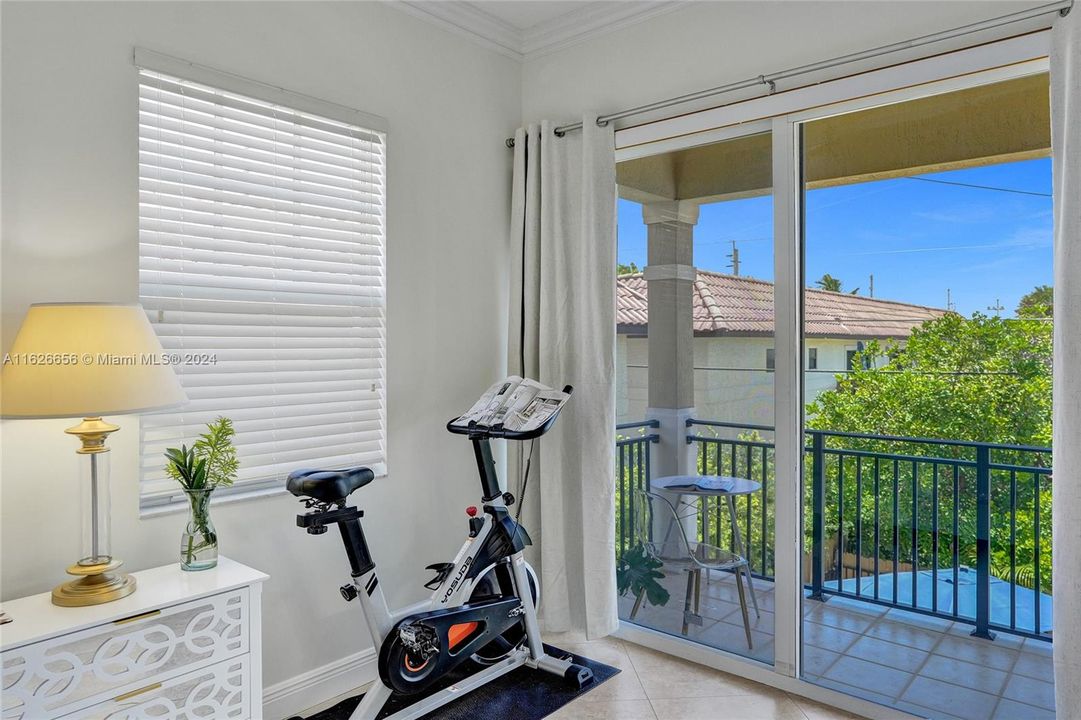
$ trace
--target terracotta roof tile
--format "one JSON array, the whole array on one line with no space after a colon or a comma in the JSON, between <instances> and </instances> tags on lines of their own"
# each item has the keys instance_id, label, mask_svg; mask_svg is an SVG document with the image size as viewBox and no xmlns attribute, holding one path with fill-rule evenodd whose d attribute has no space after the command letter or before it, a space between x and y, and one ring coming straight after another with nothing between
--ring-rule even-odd
<instances>
[{"instance_id":1,"label":"terracotta roof tile","mask_svg":"<svg viewBox=\"0 0 1081 720\"><path fill-rule=\"evenodd\" d=\"M816 337L871 338L907 337L913 327L946 314L945 310L893 301L808 288L805 297L805 322L807 335ZM698 270L693 286L692 310L695 335L772 335L774 331L773 308L773 284L762 280ZM647 284L641 273L617 276L618 332L645 335L648 318Z\"/></svg>"}]
</instances>

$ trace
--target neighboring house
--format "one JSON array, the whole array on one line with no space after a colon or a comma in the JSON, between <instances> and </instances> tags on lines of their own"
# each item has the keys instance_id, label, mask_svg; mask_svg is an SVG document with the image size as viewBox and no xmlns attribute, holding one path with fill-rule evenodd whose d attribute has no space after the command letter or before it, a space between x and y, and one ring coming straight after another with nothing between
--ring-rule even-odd
<instances>
[{"instance_id":1,"label":"neighboring house","mask_svg":"<svg viewBox=\"0 0 1081 720\"><path fill-rule=\"evenodd\" d=\"M773 283L762 280L698 270L692 298L694 333L695 398L696 416L702 419L773 425L774 344ZM946 314L945 310L850 294L808 289L805 295L805 394L807 402L835 385L835 376L849 369L854 355L870 339L905 341L914 326ZM644 419L648 401L647 284L641 273L617 276L617 420L622 423Z\"/></svg>"}]
</instances>

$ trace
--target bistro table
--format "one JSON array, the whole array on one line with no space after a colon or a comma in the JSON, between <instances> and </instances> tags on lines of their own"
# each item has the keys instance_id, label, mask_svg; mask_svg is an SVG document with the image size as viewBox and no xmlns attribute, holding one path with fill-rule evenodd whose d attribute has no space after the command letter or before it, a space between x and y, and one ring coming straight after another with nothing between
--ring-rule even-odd
<instances>
[{"instance_id":1,"label":"bistro table","mask_svg":"<svg viewBox=\"0 0 1081 720\"><path fill-rule=\"evenodd\" d=\"M756 614L759 612L749 565L749 557L739 526L735 506L735 496L748 495L761 491L761 483L744 478L710 475L675 475L660 477L650 481L651 490L698 498L698 510L702 517L703 536L708 542L709 534L709 515L706 503L709 497L725 498L735 545L732 550L748 561L747 565L743 566ZM716 489L699 486L708 483L715 483L724 486ZM692 504L681 499L678 504L688 506ZM707 571L707 584L710 575Z\"/></svg>"}]
</instances>

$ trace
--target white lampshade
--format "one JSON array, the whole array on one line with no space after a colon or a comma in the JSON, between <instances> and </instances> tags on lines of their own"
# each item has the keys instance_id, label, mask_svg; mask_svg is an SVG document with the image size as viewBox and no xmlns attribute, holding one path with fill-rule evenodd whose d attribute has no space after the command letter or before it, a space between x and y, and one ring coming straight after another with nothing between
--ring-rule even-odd
<instances>
[{"instance_id":1,"label":"white lampshade","mask_svg":"<svg viewBox=\"0 0 1081 720\"><path fill-rule=\"evenodd\" d=\"M163 361L163 349L141 306L137 304L72 303L44 303L31 306L0 371L0 416L11 418L51 418L96 416L132 413L179 405L188 400L170 364Z\"/></svg>"}]
</instances>

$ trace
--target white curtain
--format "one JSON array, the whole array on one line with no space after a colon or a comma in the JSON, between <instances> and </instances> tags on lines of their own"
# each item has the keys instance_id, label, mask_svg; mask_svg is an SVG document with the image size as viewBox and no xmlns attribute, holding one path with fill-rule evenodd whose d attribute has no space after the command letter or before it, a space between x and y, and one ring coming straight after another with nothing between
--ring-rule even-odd
<instances>
[{"instance_id":1,"label":"white curtain","mask_svg":"<svg viewBox=\"0 0 1081 720\"><path fill-rule=\"evenodd\" d=\"M535 540L531 560L538 565L542 591L541 617L546 630L580 632L591 638L606 636L618 626L614 565L614 479L615 205L614 133L611 127L597 127L595 114L584 116L583 130L556 137L549 121L518 130L515 137L512 201L509 370L553 387L574 386L573 396L553 430L540 439L533 459L523 521ZM529 448L524 448L511 467L521 467Z\"/></svg>"},{"instance_id":2,"label":"white curtain","mask_svg":"<svg viewBox=\"0 0 1081 720\"><path fill-rule=\"evenodd\" d=\"M1081 443L1078 438L1081 431L1081 8L1075 7L1067 16L1056 18L1052 36L1051 77L1054 231L1054 317L1053 512L1054 653L1057 717L1061 720L1081 719Z\"/></svg>"}]
</instances>

